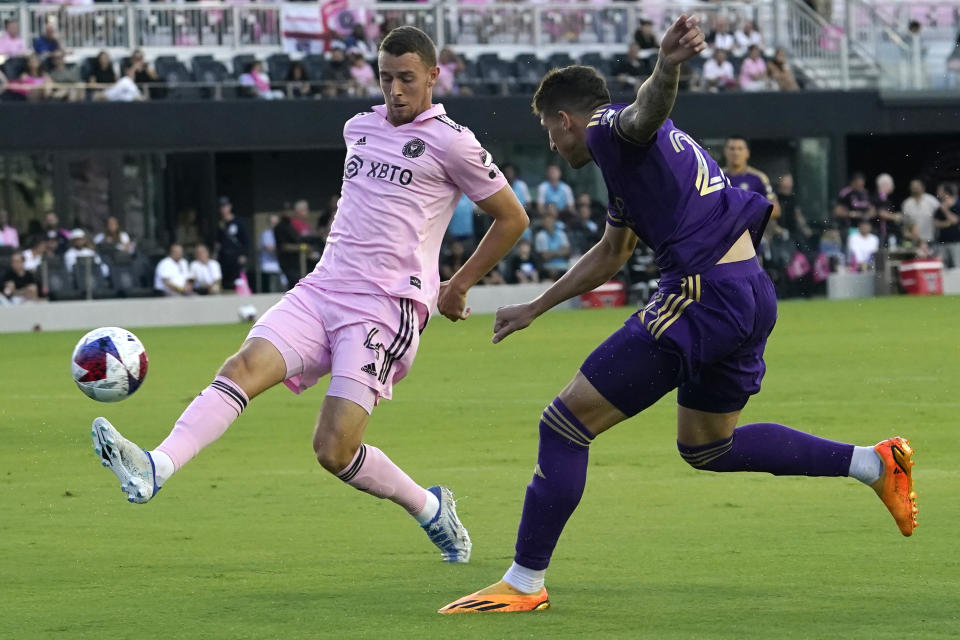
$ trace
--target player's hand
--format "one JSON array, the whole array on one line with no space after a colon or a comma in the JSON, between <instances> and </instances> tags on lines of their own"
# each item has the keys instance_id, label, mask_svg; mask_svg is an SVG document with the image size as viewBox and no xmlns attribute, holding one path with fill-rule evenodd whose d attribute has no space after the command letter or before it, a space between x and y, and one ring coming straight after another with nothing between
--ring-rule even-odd
<instances>
[{"instance_id":1,"label":"player's hand","mask_svg":"<svg viewBox=\"0 0 960 640\"><path fill-rule=\"evenodd\" d=\"M669 66L676 66L705 50L706 46L704 34L700 28L696 17L685 14L681 14L662 37L660 48L660 56L663 63Z\"/></svg>"},{"instance_id":2,"label":"player's hand","mask_svg":"<svg viewBox=\"0 0 960 640\"><path fill-rule=\"evenodd\" d=\"M528 302L523 304L511 305L499 308L496 313L494 327L494 335L492 341L495 345L512 333L523 329L530 325L537 316L531 305Z\"/></svg>"},{"instance_id":3,"label":"player's hand","mask_svg":"<svg viewBox=\"0 0 960 640\"><path fill-rule=\"evenodd\" d=\"M467 319L470 314L470 308L466 307L466 291L451 283L454 281L447 281L440 284L438 303L438 309L443 316L454 322Z\"/></svg>"}]
</instances>

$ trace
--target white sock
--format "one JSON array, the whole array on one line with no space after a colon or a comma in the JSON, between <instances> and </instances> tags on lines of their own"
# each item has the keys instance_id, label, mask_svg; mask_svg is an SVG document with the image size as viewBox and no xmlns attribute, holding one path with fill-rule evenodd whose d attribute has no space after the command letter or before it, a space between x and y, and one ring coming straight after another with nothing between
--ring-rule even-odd
<instances>
[{"instance_id":1,"label":"white sock","mask_svg":"<svg viewBox=\"0 0 960 640\"><path fill-rule=\"evenodd\" d=\"M157 486L162 486L175 471L174 463L168 455L162 451L158 450L153 450L148 452L153 461L155 470L155 482Z\"/></svg>"},{"instance_id":2,"label":"white sock","mask_svg":"<svg viewBox=\"0 0 960 640\"><path fill-rule=\"evenodd\" d=\"M413 516L421 526L425 525L431 522L438 512L440 507L440 504L438 499L432 492L425 490L427 496L425 504L422 510L415 514L412 514Z\"/></svg>"},{"instance_id":3,"label":"white sock","mask_svg":"<svg viewBox=\"0 0 960 640\"><path fill-rule=\"evenodd\" d=\"M544 585L544 582L546 570L535 570L524 567L513 562L511 566L503 576L503 580L511 586L524 593L529 594L535 594L540 592Z\"/></svg>"},{"instance_id":4,"label":"white sock","mask_svg":"<svg viewBox=\"0 0 960 640\"><path fill-rule=\"evenodd\" d=\"M883 463L880 457L872 447L855 446L852 457L848 476L855 478L867 485L871 485L879 479L883 471Z\"/></svg>"}]
</instances>

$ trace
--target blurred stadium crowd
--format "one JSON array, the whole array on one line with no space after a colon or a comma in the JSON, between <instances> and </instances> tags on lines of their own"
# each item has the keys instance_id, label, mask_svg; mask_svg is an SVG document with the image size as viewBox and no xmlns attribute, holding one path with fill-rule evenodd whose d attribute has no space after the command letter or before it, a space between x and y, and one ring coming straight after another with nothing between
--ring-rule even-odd
<instances>
[{"instance_id":1,"label":"blurred stadium crowd","mask_svg":"<svg viewBox=\"0 0 960 640\"><path fill-rule=\"evenodd\" d=\"M19 230L10 225L6 211L0 209L0 270L3 293L0 305L48 298L52 300L92 298L200 295L218 294L225 290L241 293L287 290L312 268L321 255L337 210L338 195L332 195L322 208L313 210L305 199L290 204L280 213L238 217L228 196L219 198L216 237L205 238L189 221L177 230L176 242L164 248L129 236L114 217L101 229L85 229L79 223L65 228L53 212ZM907 257L940 257L949 267L960 267L960 208L957 184L926 185L919 179L910 180L910 196L899 203L891 198L896 183L888 173L874 176L869 185L865 176L857 172L836 198L828 218L797 207L794 176L782 173L771 183L762 172L745 164L747 157L728 141L723 150L734 187L754 189L776 201L781 215L769 224L760 251L765 269L770 273L781 297L822 294L831 271L872 271L880 247ZM530 283L557 279L601 237L607 209L587 192L574 192L557 165L549 165L544 176L521 176L511 163L502 163L501 169L532 220L529 228L509 256L485 277L481 284ZM447 279L467 260L491 222L465 195L456 207L442 247L439 267L441 278ZM650 250L641 245L617 277L634 302L646 300L656 288L657 273Z\"/></svg>"}]
</instances>

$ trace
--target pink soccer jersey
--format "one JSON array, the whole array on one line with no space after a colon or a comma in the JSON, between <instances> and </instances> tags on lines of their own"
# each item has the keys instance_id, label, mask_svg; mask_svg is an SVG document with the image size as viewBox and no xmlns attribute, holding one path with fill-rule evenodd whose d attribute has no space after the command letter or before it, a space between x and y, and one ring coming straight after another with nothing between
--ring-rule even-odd
<instances>
[{"instance_id":1,"label":"pink soccer jersey","mask_svg":"<svg viewBox=\"0 0 960 640\"><path fill-rule=\"evenodd\" d=\"M322 257L315 270L304 278L303 283L331 291L372 293L416 300L432 310L436 302L439 285L438 260L441 241L462 192L475 202L490 197L508 184L470 130L447 118L442 104L435 104L406 125L394 126L386 118L386 107L381 105L351 118L344 126L344 140L347 148L341 194L336 217Z\"/></svg>"}]
</instances>

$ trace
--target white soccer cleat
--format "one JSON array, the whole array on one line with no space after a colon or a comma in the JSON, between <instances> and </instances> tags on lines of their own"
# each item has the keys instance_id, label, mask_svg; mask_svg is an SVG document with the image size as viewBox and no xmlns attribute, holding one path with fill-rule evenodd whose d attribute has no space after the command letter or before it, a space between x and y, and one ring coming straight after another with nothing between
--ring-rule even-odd
<instances>
[{"instance_id":1,"label":"white soccer cleat","mask_svg":"<svg viewBox=\"0 0 960 640\"><path fill-rule=\"evenodd\" d=\"M134 503L147 503L161 488L156 485L154 464L149 454L125 438L104 417L98 417L93 422L91 432L95 453L100 457L102 465L110 469L121 482L121 490L127 494L128 501Z\"/></svg>"},{"instance_id":2,"label":"white soccer cleat","mask_svg":"<svg viewBox=\"0 0 960 640\"><path fill-rule=\"evenodd\" d=\"M440 505L436 516L427 524L422 526L431 541L441 550L442 558L445 562L458 563L467 563L470 557L472 545L468 532L459 520L456 510L456 504L451 490L445 487L434 486L427 489L437 497Z\"/></svg>"}]
</instances>

